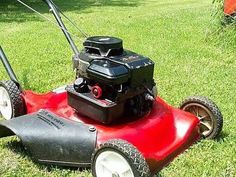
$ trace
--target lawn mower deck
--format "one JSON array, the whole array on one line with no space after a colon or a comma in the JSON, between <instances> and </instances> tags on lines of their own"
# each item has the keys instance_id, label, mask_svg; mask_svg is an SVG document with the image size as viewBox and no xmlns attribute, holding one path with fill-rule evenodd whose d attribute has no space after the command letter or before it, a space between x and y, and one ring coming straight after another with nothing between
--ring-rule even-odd
<instances>
[{"instance_id":1,"label":"lawn mower deck","mask_svg":"<svg viewBox=\"0 0 236 177\"><path fill-rule=\"evenodd\" d=\"M4 52L0 46L0 58L11 80L0 82L0 112L6 120L0 122L0 137L18 136L27 150L31 152L33 158L43 163L67 166L84 167L91 166L93 177L148 177L154 174L168 164L179 154L202 137L213 139L220 134L223 124L223 118L219 109L212 101L205 97L193 96L184 100L179 108L175 108L169 105L157 95L157 87L153 79L154 71L154 62L149 58L123 48L123 41L119 38L107 36L99 36L87 37L83 44L84 48L79 52L60 16L61 12L57 6L50 0L44 0L52 12L71 47L74 53L73 64L76 75L74 82L44 94L37 94L32 91L23 89L14 72Z\"/></svg>"},{"instance_id":2,"label":"lawn mower deck","mask_svg":"<svg viewBox=\"0 0 236 177\"><path fill-rule=\"evenodd\" d=\"M25 101L27 111L26 115L0 124L8 129L9 133L4 129L0 128L0 136L11 135L15 134L19 136L25 146L36 156L37 160L41 162L62 165L82 167L90 165L90 158L84 159L79 156L82 148L84 153L84 150L91 149L87 152L86 157L91 157L94 150L107 141L111 139L122 139L132 144L141 152L150 168L151 172L157 172L165 166L175 157L200 138L199 126L199 119L192 114L172 107L163 101L160 97L156 98L155 103L151 112L142 118L133 120L128 117L124 117L118 121L110 125L106 125L79 114L71 107L67 104L67 93L63 88L55 92L50 92L46 94L37 94L31 91L25 91L21 94ZM53 115L54 118L47 117L42 119L41 116L35 116L35 114L42 114L42 111ZM83 132L79 126L76 132L74 122L78 122L78 126L84 125L87 129ZM73 145L77 145L77 147L80 151L68 151ZM91 140L88 143L84 138ZM78 146L78 144L83 145L83 147ZM63 122L57 121L62 119ZM73 127L71 124L73 121ZM70 157L76 157L75 159Z\"/></svg>"}]
</instances>

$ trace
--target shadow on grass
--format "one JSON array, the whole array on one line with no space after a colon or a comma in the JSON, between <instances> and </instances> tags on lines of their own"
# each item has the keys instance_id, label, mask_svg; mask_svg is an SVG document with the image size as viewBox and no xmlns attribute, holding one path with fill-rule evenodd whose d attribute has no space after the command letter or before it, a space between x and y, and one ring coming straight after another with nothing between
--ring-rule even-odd
<instances>
[{"instance_id":1,"label":"shadow on grass","mask_svg":"<svg viewBox=\"0 0 236 177\"><path fill-rule=\"evenodd\" d=\"M224 142L225 140L229 135L228 133L223 131L223 132L220 133L220 134L216 139L217 142Z\"/></svg>"},{"instance_id":2,"label":"shadow on grass","mask_svg":"<svg viewBox=\"0 0 236 177\"><path fill-rule=\"evenodd\" d=\"M27 152L24 147L20 140L16 137L14 137L14 139L7 143L3 145L5 149L6 148L9 149L15 153L19 154L23 156L27 156L30 154L28 153Z\"/></svg>"},{"instance_id":3,"label":"shadow on grass","mask_svg":"<svg viewBox=\"0 0 236 177\"><path fill-rule=\"evenodd\" d=\"M129 6L134 7L140 5L139 0L54 0L55 4L64 12L72 11L76 11L78 13L88 13L92 11L85 10L90 7L107 6ZM37 15L15 0L1 0L0 3L0 22L5 22L9 23L14 22L37 21L41 20L41 18L37 16ZM44 14L45 13L49 13L49 10L46 4L41 0L21 0L38 11ZM115 11L114 14L116 13Z\"/></svg>"}]
</instances>

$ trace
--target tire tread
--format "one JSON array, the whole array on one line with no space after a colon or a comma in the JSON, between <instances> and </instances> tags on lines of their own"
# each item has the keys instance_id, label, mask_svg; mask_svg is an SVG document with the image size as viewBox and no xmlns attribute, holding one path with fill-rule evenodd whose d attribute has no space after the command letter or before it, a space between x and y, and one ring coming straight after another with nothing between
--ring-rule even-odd
<instances>
[{"instance_id":1,"label":"tire tread","mask_svg":"<svg viewBox=\"0 0 236 177\"><path fill-rule=\"evenodd\" d=\"M131 144L128 142L124 140L116 139L111 139L113 140L109 140L101 145L94 153L92 156L92 163L94 162L97 152L98 152L103 149L113 149L121 153L124 158L129 162L133 170L133 168L134 168L133 172L135 177L150 177L151 175L151 173L148 165L142 154ZM96 174L94 169L92 166L93 172L93 176L96 177ZM93 164L91 165L94 166Z\"/></svg>"},{"instance_id":2,"label":"tire tread","mask_svg":"<svg viewBox=\"0 0 236 177\"><path fill-rule=\"evenodd\" d=\"M209 135L209 137L205 137L209 139L214 139L218 137L222 130L223 126L223 117L221 112L217 105L210 99L206 97L202 96L192 96L187 98L181 103L179 108L182 109L188 104L191 103L198 103L204 106L209 109L212 113L214 117L216 120L216 125L214 133Z\"/></svg>"},{"instance_id":3,"label":"tire tread","mask_svg":"<svg viewBox=\"0 0 236 177\"><path fill-rule=\"evenodd\" d=\"M5 81L1 81L0 83L0 86L2 86L7 89L8 92L11 99L12 106L13 112L12 118L13 117L17 117L25 114L25 106L23 98L21 96L21 92L18 87L13 81L9 80Z\"/></svg>"}]
</instances>

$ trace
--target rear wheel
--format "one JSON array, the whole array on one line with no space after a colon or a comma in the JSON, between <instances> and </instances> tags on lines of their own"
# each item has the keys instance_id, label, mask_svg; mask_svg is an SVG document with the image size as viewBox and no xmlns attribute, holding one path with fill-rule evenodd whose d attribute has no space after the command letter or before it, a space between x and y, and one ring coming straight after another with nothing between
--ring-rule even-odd
<instances>
[{"instance_id":1,"label":"rear wheel","mask_svg":"<svg viewBox=\"0 0 236 177\"><path fill-rule=\"evenodd\" d=\"M95 152L93 155L92 160L92 173L94 177L149 177L150 175L150 171L148 166L144 158L138 150L131 144L126 141L122 140L114 139L115 140L110 140L101 145Z\"/></svg>"},{"instance_id":2,"label":"rear wheel","mask_svg":"<svg viewBox=\"0 0 236 177\"><path fill-rule=\"evenodd\" d=\"M18 87L13 81L9 80L10 81L1 81L0 84L0 113L2 117L8 120L14 117L17 117L23 115L25 112L25 107L23 98L21 97L21 93Z\"/></svg>"},{"instance_id":3,"label":"rear wheel","mask_svg":"<svg viewBox=\"0 0 236 177\"><path fill-rule=\"evenodd\" d=\"M215 103L209 99L205 97L199 96L193 96L184 100L180 106L180 109L191 113L198 117L200 121L200 131L203 137L204 137L208 139L213 139L218 137L222 129L223 125L223 117L219 109Z\"/></svg>"}]
</instances>

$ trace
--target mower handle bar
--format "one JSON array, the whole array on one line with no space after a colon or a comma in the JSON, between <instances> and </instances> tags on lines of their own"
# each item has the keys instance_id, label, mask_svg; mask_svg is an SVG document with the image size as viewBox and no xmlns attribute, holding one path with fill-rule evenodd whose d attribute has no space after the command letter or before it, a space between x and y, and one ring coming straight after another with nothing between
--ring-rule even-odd
<instances>
[{"instance_id":1,"label":"mower handle bar","mask_svg":"<svg viewBox=\"0 0 236 177\"><path fill-rule=\"evenodd\" d=\"M52 12L58 24L61 28L61 29L65 36L75 55L77 56L79 53L78 49L73 40L61 18L60 14L54 4L52 0L43 0L48 6ZM10 64L8 59L5 54L1 46L0 47L0 58L11 80L21 89L20 83L19 82Z\"/></svg>"},{"instance_id":2,"label":"mower handle bar","mask_svg":"<svg viewBox=\"0 0 236 177\"><path fill-rule=\"evenodd\" d=\"M6 71L8 74L11 80L20 88L20 84L10 64L8 59L5 54L1 46L0 47L0 58L2 62L4 67L6 70Z\"/></svg>"},{"instance_id":3,"label":"mower handle bar","mask_svg":"<svg viewBox=\"0 0 236 177\"><path fill-rule=\"evenodd\" d=\"M48 6L50 10L53 14L58 24L61 28L61 29L65 36L75 55L78 55L79 53L78 49L73 40L66 27L61 18L60 13L59 13L57 8L55 6L52 0L43 0L43 2L45 2Z\"/></svg>"}]
</instances>

